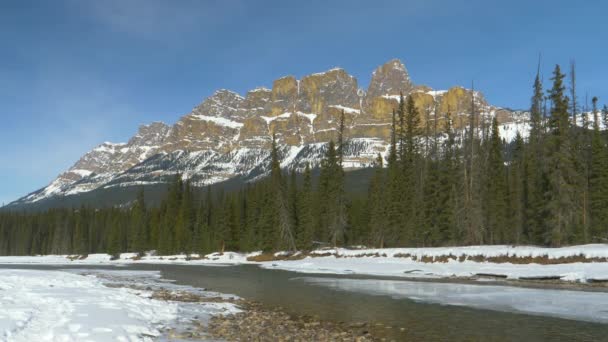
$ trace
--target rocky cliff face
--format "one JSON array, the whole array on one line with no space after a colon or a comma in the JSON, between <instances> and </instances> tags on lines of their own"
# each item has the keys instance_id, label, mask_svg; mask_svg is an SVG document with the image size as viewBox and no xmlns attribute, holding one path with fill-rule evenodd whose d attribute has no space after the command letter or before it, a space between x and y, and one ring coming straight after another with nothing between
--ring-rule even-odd
<instances>
[{"instance_id":1,"label":"rocky cliff face","mask_svg":"<svg viewBox=\"0 0 608 342\"><path fill-rule=\"evenodd\" d=\"M345 112L347 143L345 161L346 168L359 168L369 166L377 155L385 153L390 134L392 112L397 106L401 94L412 97L421 114L421 125L437 121L440 130L445 121L446 113L450 112L456 129L468 125L472 102L483 120L496 116L502 124L514 121L513 113L487 104L481 93L458 87L437 91L425 86L413 84L406 68L399 60L394 59L374 70L367 92L359 87L356 78L339 68L306 76L299 80L292 76L283 77L273 82L272 89L260 88L249 91L245 97L228 90L219 90L170 127L160 122L141 126L137 134L125 144L104 143L83 156L76 164L46 187L19 200L15 203L30 203L56 196L69 195L106 187L141 185L165 182L169 176L179 172L198 185L210 184L238 176L253 179L267 172L271 135L276 134L281 146L282 166L288 168L303 168L306 163L318 165L326 142L337 137L340 113Z\"/></svg>"}]
</instances>

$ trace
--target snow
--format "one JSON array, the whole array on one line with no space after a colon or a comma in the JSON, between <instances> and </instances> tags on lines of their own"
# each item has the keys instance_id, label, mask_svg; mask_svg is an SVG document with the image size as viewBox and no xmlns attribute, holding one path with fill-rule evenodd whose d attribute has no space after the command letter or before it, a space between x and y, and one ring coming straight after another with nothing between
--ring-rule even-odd
<instances>
[{"instance_id":1,"label":"snow","mask_svg":"<svg viewBox=\"0 0 608 342\"><path fill-rule=\"evenodd\" d=\"M261 86L254 88L253 90L249 91L250 93L257 92L271 92L271 90L265 87Z\"/></svg>"},{"instance_id":2,"label":"snow","mask_svg":"<svg viewBox=\"0 0 608 342\"><path fill-rule=\"evenodd\" d=\"M499 125L499 136L505 140L506 142L510 142L514 141L518 132L522 138L528 137L531 128L529 122L525 121L517 121L513 122L504 123Z\"/></svg>"},{"instance_id":3,"label":"snow","mask_svg":"<svg viewBox=\"0 0 608 342\"><path fill-rule=\"evenodd\" d=\"M79 258L78 256L60 255L28 256L6 256L0 257L0 264L28 264L71 265L95 265L118 264L135 264L139 263L162 264L181 264L185 263L190 264L234 264L247 263L247 257L259 254L259 252L246 254L229 252L222 253L212 253L202 257L197 254L183 255L185 254L164 256L146 255L139 259L135 253L121 253L119 259L111 260L112 256L105 254L90 254L85 258Z\"/></svg>"},{"instance_id":4,"label":"snow","mask_svg":"<svg viewBox=\"0 0 608 342\"><path fill-rule=\"evenodd\" d=\"M335 67L324 72L314 73L309 76L322 76L332 72L335 72L344 70L343 68L339 67Z\"/></svg>"},{"instance_id":5,"label":"snow","mask_svg":"<svg viewBox=\"0 0 608 342\"><path fill-rule=\"evenodd\" d=\"M127 145L126 143L118 143L104 142L104 143L97 147L92 150L98 152L103 152L113 154L117 152L117 150L121 149Z\"/></svg>"},{"instance_id":6,"label":"snow","mask_svg":"<svg viewBox=\"0 0 608 342\"><path fill-rule=\"evenodd\" d=\"M342 109L345 113L354 114L360 114L360 110L358 109L353 108L340 105L331 105L328 107L335 108L342 111Z\"/></svg>"},{"instance_id":7,"label":"snow","mask_svg":"<svg viewBox=\"0 0 608 342\"><path fill-rule=\"evenodd\" d=\"M591 111L587 112L577 114L576 119L576 125L580 127L584 127L584 117L586 118L588 129L593 129L594 126L595 114ZM602 112L598 110L597 115L598 121L598 125L600 130L605 130L606 128L603 121L602 116Z\"/></svg>"},{"instance_id":8,"label":"snow","mask_svg":"<svg viewBox=\"0 0 608 342\"><path fill-rule=\"evenodd\" d=\"M310 122L311 126L313 124L315 119L316 119L317 115L318 114L307 113L299 112L298 110L297 114L298 116L302 116L307 118Z\"/></svg>"},{"instance_id":9,"label":"snow","mask_svg":"<svg viewBox=\"0 0 608 342\"><path fill-rule=\"evenodd\" d=\"M199 120L210 122L212 122L220 126L223 126L233 128L239 128L243 127L243 124L239 122L233 121L225 118L209 116L205 115L196 114L192 114L191 117L192 117Z\"/></svg>"},{"instance_id":10,"label":"snow","mask_svg":"<svg viewBox=\"0 0 608 342\"><path fill-rule=\"evenodd\" d=\"M344 274L359 274L413 278L439 278L462 277L484 278L481 274L493 274L516 280L528 277L559 277L561 281L582 282L608 280L608 262L596 260L608 257L608 244L591 244L586 245L557 248L549 248L530 246L482 246L418 248L356 249L328 249L313 251L312 255L300 260L283 260L259 263L248 261L248 257L259 255L260 251L248 254L231 252L214 253L203 256L195 254L189 255L157 256L149 254L138 259L134 253L123 253L118 260L112 260L108 254L92 254L83 259L71 259L64 255L34 256L10 256L0 257L0 264L78 264L85 265L108 264L135 264L139 263L164 264L219 265L248 264L257 264L265 268L286 270L305 273ZM595 262L581 262L542 264L531 263L527 264L505 262L501 263L473 261L473 257L511 257L524 258L545 257L549 259L556 259L572 257L595 258ZM422 258L436 259L435 262L421 262ZM448 256L452 257L445 261L438 260Z\"/></svg>"},{"instance_id":11,"label":"snow","mask_svg":"<svg viewBox=\"0 0 608 342\"><path fill-rule=\"evenodd\" d=\"M426 92L428 94L433 96L434 97L441 96L448 92L446 91L448 90L435 90Z\"/></svg>"},{"instance_id":12,"label":"snow","mask_svg":"<svg viewBox=\"0 0 608 342\"><path fill-rule=\"evenodd\" d=\"M387 99L392 100L400 101L401 96L399 95L382 95L382 97ZM404 97L405 99L405 96Z\"/></svg>"},{"instance_id":13,"label":"snow","mask_svg":"<svg viewBox=\"0 0 608 342\"><path fill-rule=\"evenodd\" d=\"M0 337L0 341L131 341L150 340L161 335L161 329L177 318L177 305L147 298L145 293L131 289L105 287L99 278L57 271L13 270L0 270Z\"/></svg>"},{"instance_id":14,"label":"snow","mask_svg":"<svg viewBox=\"0 0 608 342\"><path fill-rule=\"evenodd\" d=\"M241 95L233 91L228 89L222 88L223 89L216 90L212 96L213 97L224 94L228 94L232 95L237 98L242 100L243 99L244 99Z\"/></svg>"},{"instance_id":15,"label":"snow","mask_svg":"<svg viewBox=\"0 0 608 342\"><path fill-rule=\"evenodd\" d=\"M528 246L479 246L428 248L363 249L359 250L334 249L314 251L313 254L333 254L329 256L309 257L301 260L277 261L262 264L262 267L286 270L305 273L346 274L359 274L421 278L474 277L478 274L494 274L504 276L508 279L520 279L528 277L559 277L562 281L583 282L594 280L608 280L608 262L584 262L549 264L525 264L478 262L471 260L458 261L459 257L468 258L480 256L487 258L496 257L545 257L553 259L582 256L586 258L608 258L608 245L600 244L587 245L558 248L547 248ZM456 260L450 259L446 262L421 262L422 258L438 258L452 255ZM412 257L401 257L408 254Z\"/></svg>"},{"instance_id":16,"label":"snow","mask_svg":"<svg viewBox=\"0 0 608 342\"><path fill-rule=\"evenodd\" d=\"M290 146L289 149L288 153L283 159L281 162L281 168L285 168L289 166L303 149L303 146Z\"/></svg>"},{"instance_id":17,"label":"snow","mask_svg":"<svg viewBox=\"0 0 608 342\"><path fill-rule=\"evenodd\" d=\"M278 119L286 119L290 118L291 114L290 112L286 112L279 115L272 117L260 116L266 123L267 125L274 121Z\"/></svg>"},{"instance_id":18,"label":"snow","mask_svg":"<svg viewBox=\"0 0 608 342\"><path fill-rule=\"evenodd\" d=\"M237 313L242 311L227 299L238 297L183 285L178 285L161 278L160 271L142 271L87 269L75 269L52 271L0 269L0 342L41 341L140 341L165 340L168 328L176 332L187 332L192 326L193 320L205 326L213 315ZM226 302L217 301L205 302L177 302L152 299L152 291L159 290L172 293L188 293L203 297L224 298Z\"/></svg>"},{"instance_id":19,"label":"snow","mask_svg":"<svg viewBox=\"0 0 608 342\"><path fill-rule=\"evenodd\" d=\"M89 170L79 169L72 169L68 171L72 173L73 173L81 177L86 177L92 174L93 172Z\"/></svg>"},{"instance_id":20,"label":"snow","mask_svg":"<svg viewBox=\"0 0 608 342\"><path fill-rule=\"evenodd\" d=\"M608 305L608 298L607 293L564 290L542 289L487 285L462 284L385 280L330 278L300 278L307 283L330 288L336 290L390 296L396 299L408 298L415 301L445 305L465 306L474 308L548 316L603 323L608 323L608 313L605 309Z\"/></svg>"}]
</instances>

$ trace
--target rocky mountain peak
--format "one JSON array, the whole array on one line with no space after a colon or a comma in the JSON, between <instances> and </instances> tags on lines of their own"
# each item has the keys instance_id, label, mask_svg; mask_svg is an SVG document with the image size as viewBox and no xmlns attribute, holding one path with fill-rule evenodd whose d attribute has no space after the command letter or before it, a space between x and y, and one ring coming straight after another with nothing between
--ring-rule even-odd
<instances>
[{"instance_id":1,"label":"rocky mountain peak","mask_svg":"<svg viewBox=\"0 0 608 342\"><path fill-rule=\"evenodd\" d=\"M398 95L402 92L406 95L412 90L413 86L407 70L402 62L398 59L393 59L378 67L373 73L367 93L367 98L370 100L376 97L384 95Z\"/></svg>"},{"instance_id":2,"label":"rocky mountain peak","mask_svg":"<svg viewBox=\"0 0 608 342\"><path fill-rule=\"evenodd\" d=\"M358 88L356 78L349 74L343 69L339 68L335 68L325 72L312 74L303 78L300 82L297 106L297 110L304 113L323 114L329 106L335 106L340 105L353 108L358 106L359 102L359 98L357 92Z\"/></svg>"},{"instance_id":3,"label":"rocky mountain peak","mask_svg":"<svg viewBox=\"0 0 608 342\"><path fill-rule=\"evenodd\" d=\"M128 143L128 146L145 146L143 145L156 146L161 145L167 136L172 127L162 122L154 122L147 125L141 125L136 135L131 138Z\"/></svg>"},{"instance_id":4,"label":"rocky mountain peak","mask_svg":"<svg viewBox=\"0 0 608 342\"><path fill-rule=\"evenodd\" d=\"M357 79L340 67L308 75L299 80L292 76L285 76L274 81L271 89L257 88L247 92L245 97L226 89L218 90L171 126L158 122L141 126L136 134L125 144L104 143L91 150L69 169L47 186L17 201L21 203L30 203L58 196L67 196L99 189L163 183L168 177L178 172L188 176L196 185L210 184L239 176L252 178L266 173L272 134L276 134L284 159L281 167L302 169L306 163L317 166L323 155L323 143L336 139L341 115L345 113L346 135L347 142L345 164L347 168L357 168L369 166L379 153L385 154L390 139L392 112L398 105L400 93L412 98L421 115L421 125L430 120L438 120L449 111L454 119L453 128L460 129L468 124L468 117L473 99L480 118L498 117L500 124L511 122L513 112L488 105L481 93L460 87L453 87L447 90L434 90L427 86L412 84L407 70L400 60L394 58L374 70L367 93L359 90Z\"/></svg>"},{"instance_id":5,"label":"rocky mountain peak","mask_svg":"<svg viewBox=\"0 0 608 342\"><path fill-rule=\"evenodd\" d=\"M217 91L211 96L206 99L199 105L193 109L192 114L216 117L222 117L230 119L243 117L246 115L246 111L242 110L241 108L245 98L235 92L226 89L222 89Z\"/></svg>"}]
</instances>

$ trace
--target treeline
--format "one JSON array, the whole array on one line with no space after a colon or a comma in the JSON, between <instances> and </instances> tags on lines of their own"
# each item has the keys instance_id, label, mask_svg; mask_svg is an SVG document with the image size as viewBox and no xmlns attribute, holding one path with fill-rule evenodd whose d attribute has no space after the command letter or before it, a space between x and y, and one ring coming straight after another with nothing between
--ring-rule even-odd
<instances>
[{"instance_id":1,"label":"treeline","mask_svg":"<svg viewBox=\"0 0 608 342\"><path fill-rule=\"evenodd\" d=\"M411 97L402 98L393 115L390 147L386 160L378 156L368 193L364 195L349 193L345 188L342 164L345 127L342 113L337 141L328 143L317 180L308 166L302 175L281 170L278 149L273 138L269 176L232 193L212 193L210 189L200 191L178 175L170 186L166 197L159 207L146 207L143 191L129 208L94 209L84 207L77 209L55 209L40 213L0 212L0 254L76 254L156 251L160 254L199 253L228 250L239 251L307 250L322 246L366 245L372 247L431 246L480 244L535 244L555 246L608 241L608 142L600 127L608 127L608 108L598 109L598 98L592 98L591 118L577 104L574 67L570 76L570 90L566 90L563 72L556 65L550 87L545 93L540 75L535 78L530 113L530 131L526 140L518 134L510 144L501 139L497 119L484 114L472 98L467 128L459 130L453 128L450 110L430 118L429 112L420 114Z\"/></svg>"}]
</instances>

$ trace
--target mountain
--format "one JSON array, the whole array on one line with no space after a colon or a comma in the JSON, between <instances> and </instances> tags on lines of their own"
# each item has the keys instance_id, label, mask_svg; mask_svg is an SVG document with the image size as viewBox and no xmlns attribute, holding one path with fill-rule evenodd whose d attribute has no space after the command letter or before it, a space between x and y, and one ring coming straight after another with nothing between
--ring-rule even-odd
<instances>
[{"instance_id":1,"label":"mountain","mask_svg":"<svg viewBox=\"0 0 608 342\"><path fill-rule=\"evenodd\" d=\"M136 135L126 143L103 143L89 152L47 186L9 204L7 208L77 204L75 198L110 192L116 193L134 187L150 187L164 184L175 174L180 173L198 187L235 179L248 181L266 174L272 134L276 134L280 146L283 168L303 169L308 162L314 167L319 164L327 141L336 139L340 114L344 110L346 126L345 168L353 170L369 167L378 153L386 155L393 110L398 104L400 93L412 97L421 114L421 125L437 121L440 130L445 120L445 113L450 112L456 130L468 125L472 102L483 123L496 116L501 124L501 132L508 138L512 138L517 130L526 130L525 113L502 109L488 104L481 93L457 86L444 90L434 90L427 86L414 84L402 62L394 59L378 67L373 73L367 90L360 88L356 78L339 68L309 75L299 80L290 75L273 81L272 89L260 88L251 90L244 96L225 89L219 90L171 126L158 122L141 126ZM127 198L110 202L119 204Z\"/></svg>"}]
</instances>

